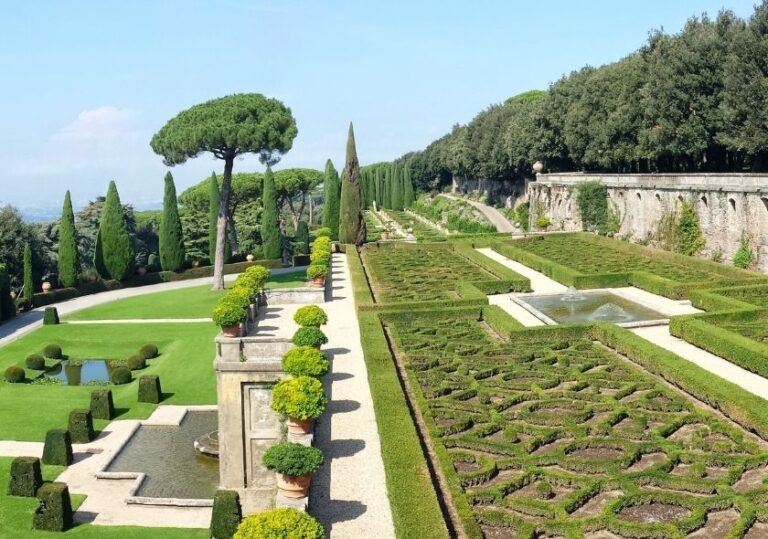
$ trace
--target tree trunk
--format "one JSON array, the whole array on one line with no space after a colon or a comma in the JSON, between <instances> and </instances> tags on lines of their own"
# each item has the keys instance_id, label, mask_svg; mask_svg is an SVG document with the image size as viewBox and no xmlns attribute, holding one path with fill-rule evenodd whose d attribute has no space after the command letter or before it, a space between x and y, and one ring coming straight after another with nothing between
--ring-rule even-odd
<instances>
[{"instance_id":1,"label":"tree trunk","mask_svg":"<svg viewBox=\"0 0 768 539\"><path fill-rule=\"evenodd\" d=\"M225 165L220 195L220 200L217 224L217 232L213 284L213 290L224 290L224 279L225 241L227 226L229 201L231 190L231 184L234 155L227 155L225 158Z\"/></svg>"},{"instance_id":2,"label":"tree trunk","mask_svg":"<svg viewBox=\"0 0 768 539\"><path fill-rule=\"evenodd\" d=\"M234 212L233 211L228 213L227 219L228 221L228 227L230 243L233 254L239 254L239 246L237 233L233 216Z\"/></svg>"}]
</instances>

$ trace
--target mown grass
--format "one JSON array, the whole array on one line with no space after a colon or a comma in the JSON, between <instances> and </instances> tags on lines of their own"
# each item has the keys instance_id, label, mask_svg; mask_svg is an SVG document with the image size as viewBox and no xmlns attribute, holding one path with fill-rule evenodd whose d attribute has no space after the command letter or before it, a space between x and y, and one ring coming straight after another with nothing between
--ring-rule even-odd
<instances>
[{"instance_id":1,"label":"mown grass","mask_svg":"<svg viewBox=\"0 0 768 539\"><path fill-rule=\"evenodd\" d=\"M22 364L27 355L40 352L47 344L54 343L61 345L65 356L81 359L90 358L123 359L137 352L143 344L152 343L158 346L161 356L150 361L146 369L134 372L134 381L126 385L106 387L112 389L116 407L121 414L119 418L147 418L157 405L137 402L138 377L144 374L158 374L166 397L164 404L216 404L215 374L212 365L214 353L213 339L218 330L212 323L192 323L188 324L102 324L45 326L0 349L0 371L13 364ZM93 386L14 384L0 382L0 439L42 441L48 429L66 427L69 411L75 408L88 408ZM103 428L107 421L96 421L96 428Z\"/></svg>"},{"instance_id":2,"label":"mown grass","mask_svg":"<svg viewBox=\"0 0 768 539\"><path fill-rule=\"evenodd\" d=\"M66 316L64 320L104 320L186 318L209 318L214 305L224 292L212 290L209 284L200 286L171 290L122 299L76 312ZM306 284L306 274L304 269L294 272L272 275L266 285L266 289L298 287Z\"/></svg>"},{"instance_id":3,"label":"mown grass","mask_svg":"<svg viewBox=\"0 0 768 539\"><path fill-rule=\"evenodd\" d=\"M0 458L0 537L9 539L14 538L28 538L73 537L85 539L147 539L152 538L175 539L206 539L210 536L208 530L198 529L149 528L118 526L95 526L86 524L78 525L61 534L55 534L48 532L36 531L32 529L33 514L38 504L36 498L16 497L7 496L7 489L10 467L13 458ZM62 467L43 466L43 475L45 480L53 480L62 472ZM78 506L84 500L82 496L72 495L73 508Z\"/></svg>"}]
</instances>

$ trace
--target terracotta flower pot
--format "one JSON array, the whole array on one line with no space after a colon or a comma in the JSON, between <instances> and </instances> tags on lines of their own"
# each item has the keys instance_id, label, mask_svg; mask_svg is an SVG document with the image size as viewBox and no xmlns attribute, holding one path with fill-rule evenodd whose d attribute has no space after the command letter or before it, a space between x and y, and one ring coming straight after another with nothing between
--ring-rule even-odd
<instances>
[{"instance_id":1,"label":"terracotta flower pot","mask_svg":"<svg viewBox=\"0 0 768 539\"><path fill-rule=\"evenodd\" d=\"M221 329L224 336L229 337L240 337L240 331L241 327L238 323L237 325L221 326Z\"/></svg>"},{"instance_id":2,"label":"terracotta flower pot","mask_svg":"<svg viewBox=\"0 0 768 539\"><path fill-rule=\"evenodd\" d=\"M324 286L325 282L325 277L321 276L317 276L312 279L312 285L320 287Z\"/></svg>"},{"instance_id":3,"label":"terracotta flower pot","mask_svg":"<svg viewBox=\"0 0 768 539\"><path fill-rule=\"evenodd\" d=\"M312 474L307 474L300 476L291 476L277 473L277 486L281 495L286 498L302 498L307 496L311 482Z\"/></svg>"},{"instance_id":4,"label":"terracotta flower pot","mask_svg":"<svg viewBox=\"0 0 768 539\"><path fill-rule=\"evenodd\" d=\"M309 419L303 420L289 417L286 422L287 429L289 434L307 434L311 432L312 425L313 423L313 419Z\"/></svg>"}]
</instances>

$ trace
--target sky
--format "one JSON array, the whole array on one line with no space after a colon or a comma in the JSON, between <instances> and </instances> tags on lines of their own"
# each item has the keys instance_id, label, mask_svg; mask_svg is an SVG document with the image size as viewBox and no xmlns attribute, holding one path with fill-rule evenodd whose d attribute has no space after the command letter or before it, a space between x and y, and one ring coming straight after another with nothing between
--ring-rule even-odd
<instances>
[{"instance_id":1,"label":"sky","mask_svg":"<svg viewBox=\"0 0 768 539\"><path fill-rule=\"evenodd\" d=\"M57 212L68 188L77 207L106 192L108 180L115 180L123 202L142 208L158 207L162 199L162 180L167 168L148 145L153 134L181 110L213 98L240 92L256 92L279 99L292 109L299 132L292 149L275 168L306 167L322 169L328 157L341 169L348 124L353 121L361 164L391 159L423 147L490 105L529 89L543 89L566 73L587 65L597 66L620 59L644 44L651 29L678 32L690 16L730 9L743 18L751 14L755 0L539 0L535 2L514 0L423 0L374 2L322 0L66 0L0 0L0 204L12 203L29 216ZM224 166L205 153L172 170L179 192ZM234 172L264 170L255 157L236 161Z\"/></svg>"}]
</instances>

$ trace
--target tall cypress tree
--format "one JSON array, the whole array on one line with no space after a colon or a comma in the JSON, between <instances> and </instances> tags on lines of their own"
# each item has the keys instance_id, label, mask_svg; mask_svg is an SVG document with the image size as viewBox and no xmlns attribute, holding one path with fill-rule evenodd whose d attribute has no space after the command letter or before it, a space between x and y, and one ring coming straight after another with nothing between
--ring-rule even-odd
<instances>
[{"instance_id":1,"label":"tall cypress tree","mask_svg":"<svg viewBox=\"0 0 768 539\"><path fill-rule=\"evenodd\" d=\"M375 172L375 199L377 207L380 208L382 203L383 190L382 181L382 167L378 166Z\"/></svg>"},{"instance_id":2,"label":"tall cypress tree","mask_svg":"<svg viewBox=\"0 0 768 539\"><path fill-rule=\"evenodd\" d=\"M331 238L338 241L339 231L340 192L340 183L338 174L332 162L328 158L325 168L324 189L323 226L331 229Z\"/></svg>"},{"instance_id":3,"label":"tall cypress tree","mask_svg":"<svg viewBox=\"0 0 768 539\"><path fill-rule=\"evenodd\" d=\"M392 195L392 209L396 211L402 211L403 207L402 170L398 164L394 164L393 184Z\"/></svg>"},{"instance_id":4,"label":"tall cypress tree","mask_svg":"<svg viewBox=\"0 0 768 539\"><path fill-rule=\"evenodd\" d=\"M115 183L110 181L105 203L101 213L94 260L94 265L102 277L123 280L132 275L134 268L134 244L128 230L124 212Z\"/></svg>"},{"instance_id":5,"label":"tall cypress tree","mask_svg":"<svg viewBox=\"0 0 768 539\"><path fill-rule=\"evenodd\" d=\"M72 287L76 285L80 267L78 255L77 242L73 211L70 192L66 191L62 212L59 228L58 263L58 275L59 283L65 287Z\"/></svg>"},{"instance_id":6,"label":"tall cypress tree","mask_svg":"<svg viewBox=\"0 0 768 539\"><path fill-rule=\"evenodd\" d=\"M282 245L278 217L278 213L277 194L274 180L274 176L270 167L268 166L263 179L263 188L262 193L263 208L261 220L261 233L263 248L263 258L270 259L280 258L282 254Z\"/></svg>"},{"instance_id":7,"label":"tall cypress tree","mask_svg":"<svg viewBox=\"0 0 768 539\"><path fill-rule=\"evenodd\" d=\"M32 273L32 252L30 244L27 242L24 247L23 260L23 299L31 304L33 299L34 289Z\"/></svg>"},{"instance_id":8,"label":"tall cypress tree","mask_svg":"<svg viewBox=\"0 0 768 539\"><path fill-rule=\"evenodd\" d=\"M360 172L356 149L353 126L350 121L346 151L346 160L341 180L341 199L340 212L339 241L343 243L362 245L365 240L366 233L362 210L362 195L360 183Z\"/></svg>"},{"instance_id":9,"label":"tall cypress tree","mask_svg":"<svg viewBox=\"0 0 768 539\"><path fill-rule=\"evenodd\" d=\"M161 268L166 271L177 271L183 266L185 258L184 237L178 207L175 184L170 170L165 176L163 212L159 229L159 253Z\"/></svg>"},{"instance_id":10,"label":"tall cypress tree","mask_svg":"<svg viewBox=\"0 0 768 539\"><path fill-rule=\"evenodd\" d=\"M408 208L412 205L415 200L415 198L411 176L410 167L407 163L404 168L404 172L403 176L404 186L403 203L404 209Z\"/></svg>"}]
</instances>

